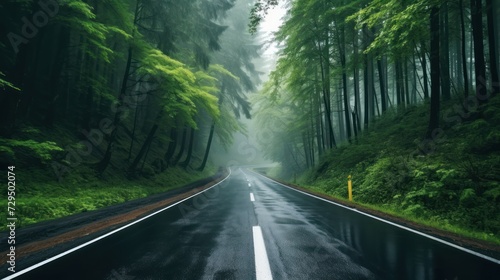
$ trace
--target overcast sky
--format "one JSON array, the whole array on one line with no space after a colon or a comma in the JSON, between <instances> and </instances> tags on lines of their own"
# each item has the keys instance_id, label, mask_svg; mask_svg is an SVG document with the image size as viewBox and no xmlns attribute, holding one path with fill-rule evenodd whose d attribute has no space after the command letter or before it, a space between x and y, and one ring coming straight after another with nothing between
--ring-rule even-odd
<instances>
[{"instance_id":1,"label":"overcast sky","mask_svg":"<svg viewBox=\"0 0 500 280\"><path fill-rule=\"evenodd\" d=\"M265 66L262 70L268 72L274 68L276 57L277 49L275 43L271 43L273 38L273 33L277 31L282 23L282 19L286 12L286 9L281 5L276 7L269 11L264 20L259 27L261 32L261 40L265 43L263 55L262 56L265 61L270 64Z\"/></svg>"}]
</instances>

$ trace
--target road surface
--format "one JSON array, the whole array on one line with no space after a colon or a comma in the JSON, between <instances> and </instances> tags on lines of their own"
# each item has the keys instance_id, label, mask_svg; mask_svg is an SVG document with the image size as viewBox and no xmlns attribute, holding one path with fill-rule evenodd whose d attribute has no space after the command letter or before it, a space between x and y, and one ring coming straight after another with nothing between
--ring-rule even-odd
<instances>
[{"instance_id":1,"label":"road surface","mask_svg":"<svg viewBox=\"0 0 500 280\"><path fill-rule=\"evenodd\" d=\"M334 204L293 190L247 170L235 169L228 178L209 190L95 241L55 257L39 265L14 274L15 279L106 279L111 280L156 279L400 279L500 279L500 261L472 254L463 250Z\"/></svg>"}]
</instances>

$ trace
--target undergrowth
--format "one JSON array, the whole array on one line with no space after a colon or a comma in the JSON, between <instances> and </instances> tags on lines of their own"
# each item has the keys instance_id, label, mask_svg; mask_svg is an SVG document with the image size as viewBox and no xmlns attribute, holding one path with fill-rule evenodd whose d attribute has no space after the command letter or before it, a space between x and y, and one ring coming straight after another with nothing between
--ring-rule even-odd
<instances>
[{"instance_id":1,"label":"undergrowth","mask_svg":"<svg viewBox=\"0 0 500 280\"><path fill-rule=\"evenodd\" d=\"M128 143L123 142L122 146L117 146L116 159L104 174L97 174L95 167L102 155L98 153L98 148L94 148L95 154L70 158L73 162L68 162L68 155L72 151L78 151L80 140L71 135L67 130L59 128L43 129L25 126L19 132L15 139L0 139L0 167L2 171L0 177L3 182L7 182L7 166L15 166L15 215L18 228L43 221L55 219L112 205L144 197L174 189L215 174L215 168L209 164L203 172L177 167L171 167L160 170L152 157L132 176L127 176L127 153ZM7 188L4 192L0 192L1 205L7 210ZM161 155L165 152L158 147L152 147L150 155ZM58 170L54 168L54 163L65 167L65 173L59 176ZM7 211L0 211L0 219L7 220ZM7 229L5 223L0 229L2 231ZM200 164L194 161L193 165Z\"/></svg>"},{"instance_id":2,"label":"undergrowth","mask_svg":"<svg viewBox=\"0 0 500 280\"><path fill-rule=\"evenodd\" d=\"M16 170L17 181L16 186L16 216L18 220L17 226L22 227L43 221L55 219L83 212L91 211L108 206L160 193L180 187L197 180L213 175L215 171L212 167L202 172L187 171L182 168L171 168L151 179L141 179L133 180L121 179L116 177L105 180L92 179L88 174L94 172L88 169L82 172L82 168L61 182L54 181L36 182L28 178L37 172L30 170L22 171L20 167ZM0 219L6 219L6 212L2 210ZM0 230L7 230L5 226ZM35 179L41 177L34 175Z\"/></svg>"},{"instance_id":3,"label":"undergrowth","mask_svg":"<svg viewBox=\"0 0 500 280\"><path fill-rule=\"evenodd\" d=\"M315 168L304 173L297 182L301 185L335 197L347 198L347 176L353 175L353 195L356 202L418 222L471 237L478 238L500 244L500 126L500 98L497 97L478 110L465 113L458 111L444 111L440 129L432 140L424 140L428 119L428 104L402 109L400 113L390 112L381 118L353 144L345 145L329 152ZM453 108L459 101L454 100L442 108Z\"/></svg>"}]
</instances>

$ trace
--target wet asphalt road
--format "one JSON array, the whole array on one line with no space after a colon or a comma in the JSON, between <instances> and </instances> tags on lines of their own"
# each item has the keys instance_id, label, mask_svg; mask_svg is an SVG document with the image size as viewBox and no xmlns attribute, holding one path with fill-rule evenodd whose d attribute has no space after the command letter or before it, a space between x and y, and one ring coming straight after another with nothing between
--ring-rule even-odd
<instances>
[{"instance_id":1,"label":"wet asphalt road","mask_svg":"<svg viewBox=\"0 0 500 280\"><path fill-rule=\"evenodd\" d=\"M235 169L229 178L215 187L199 195L118 232L21 275L14 279L107 279L112 280L155 279L271 279L306 279L499 279L500 264L482 258L339 206L303 194L278 184L247 170ZM256 225L262 233L262 240L255 239Z\"/></svg>"}]
</instances>

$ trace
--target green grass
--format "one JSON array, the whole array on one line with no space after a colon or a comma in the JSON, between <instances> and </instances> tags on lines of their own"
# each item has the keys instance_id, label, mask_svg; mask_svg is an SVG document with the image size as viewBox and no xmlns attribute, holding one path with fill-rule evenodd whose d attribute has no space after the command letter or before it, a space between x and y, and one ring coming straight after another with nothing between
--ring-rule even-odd
<instances>
[{"instance_id":1,"label":"green grass","mask_svg":"<svg viewBox=\"0 0 500 280\"><path fill-rule=\"evenodd\" d=\"M18 219L18 227L22 227L39 222L63 217L78 213L95 210L104 207L168 191L182 186L194 181L213 175L216 171L212 168L208 168L203 172L187 171L181 168L171 168L151 179L128 180L123 178L115 177L108 180L98 180L90 175L93 171L86 169L80 169L61 182L50 181L44 182L37 182L27 178L41 178L35 173L43 171L30 170L22 171L21 167L17 167L16 215ZM2 211L0 218L6 220L6 212ZM6 230L5 226L0 230Z\"/></svg>"},{"instance_id":2,"label":"green grass","mask_svg":"<svg viewBox=\"0 0 500 280\"><path fill-rule=\"evenodd\" d=\"M130 141L124 140L120 141L113 153L112 163L100 177L96 172L95 164L102 159L102 155L95 153L90 156L82 157L80 161L73 159L69 163L67 155L70 150L77 151L80 147L81 139L76 135L66 128L57 126L52 128L36 127L24 123L18 129L12 139L0 139L0 166L9 166L15 164L16 184L16 215L18 219L17 226L22 227L43 221L55 219L78 213L95 210L104 207L168 191L209 176L215 174L215 167L208 165L204 172L200 172L190 169L186 170L179 167L171 167L162 171L153 163L164 154L166 149L164 141L157 140L151 147L148 159L138 172L134 173L133 178L126 172L131 160L127 158ZM57 173L51 164L55 162L68 168L59 182ZM7 210L7 189L0 193L0 206ZM201 160L195 153L191 166L198 166ZM132 156L137 155L141 146L136 144L132 152ZM0 178L3 182L7 181L6 172L1 171ZM0 211L0 219L6 220L7 211ZM100 147L101 151L106 150L105 142ZM0 230L7 230L4 222ZM145 139L135 139L140 143ZM126 135L120 135L125 139Z\"/></svg>"},{"instance_id":3,"label":"green grass","mask_svg":"<svg viewBox=\"0 0 500 280\"><path fill-rule=\"evenodd\" d=\"M300 186L306 189L319 193L327 195L341 202L363 206L363 207L388 214L402 219L411 222L456 234L464 237L482 240L495 244L500 245L500 237L491 233L473 230L452 224L448 221L444 221L437 216L432 218L424 218L413 214L402 212L401 209L395 208L391 205L381 205L357 202L355 199L350 202L347 198L347 194L345 197L337 196L325 191L324 187L313 185L301 185ZM347 182L345 187L347 190Z\"/></svg>"}]
</instances>

